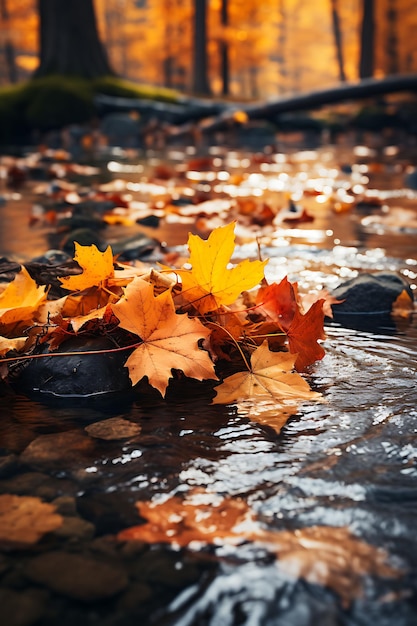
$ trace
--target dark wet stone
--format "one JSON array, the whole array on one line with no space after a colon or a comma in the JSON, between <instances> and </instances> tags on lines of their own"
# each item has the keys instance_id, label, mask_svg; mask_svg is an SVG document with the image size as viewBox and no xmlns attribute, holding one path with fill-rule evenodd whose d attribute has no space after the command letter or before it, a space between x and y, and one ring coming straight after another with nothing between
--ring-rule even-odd
<instances>
[{"instance_id":1,"label":"dark wet stone","mask_svg":"<svg viewBox=\"0 0 417 626\"><path fill-rule=\"evenodd\" d=\"M0 478L6 478L13 475L19 466L19 461L17 456L13 454L8 455L0 457Z\"/></svg>"},{"instance_id":2,"label":"dark wet stone","mask_svg":"<svg viewBox=\"0 0 417 626\"><path fill-rule=\"evenodd\" d=\"M123 611L135 609L145 602L150 599L152 595L152 591L150 586L144 583L137 582L130 585L129 587L118 600L117 604L117 608Z\"/></svg>"},{"instance_id":3,"label":"dark wet stone","mask_svg":"<svg viewBox=\"0 0 417 626\"><path fill-rule=\"evenodd\" d=\"M114 492L116 493L106 493L88 494L77 499L77 509L80 515L94 524L96 528L97 535L110 534L114 534L127 527L136 525L141 521L134 503L127 501L123 494Z\"/></svg>"},{"instance_id":4,"label":"dark wet stone","mask_svg":"<svg viewBox=\"0 0 417 626\"><path fill-rule=\"evenodd\" d=\"M130 352L128 351L110 353L70 355L61 357L48 357L31 360L15 382L15 387L27 393L38 393L61 397L91 397L111 393L125 391L131 388L128 370L123 366ZM59 353L74 352L86 352L115 349L114 343L104 337L93 337L89 338L75 337L61 344Z\"/></svg>"},{"instance_id":5,"label":"dark wet stone","mask_svg":"<svg viewBox=\"0 0 417 626\"><path fill-rule=\"evenodd\" d=\"M149 550L132 565L131 569L132 577L139 581L150 583L162 584L172 588L178 589L194 582L200 577L200 572L197 566L193 563L187 562L183 555L163 550Z\"/></svg>"},{"instance_id":6,"label":"dark wet stone","mask_svg":"<svg viewBox=\"0 0 417 626\"><path fill-rule=\"evenodd\" d=\"M121 418L115 417L93 423L85 428L86 431L91 437L105 440L117 440L131 438L141 433L141 426L133 422Z\"/></svg>"},{"instance_id":7,"label":"dark wet stone","mask_svg":"<svg viewBox=\"0 0 417 626\"><path fill-rule=\"evenodd\" d=\"M38 622L45 610L48 599L48 594L45 590L31 589L18 592L11 589L4 588L0 590L0 607L1 623L5 626L30 626Z\"/></svg>"},{"instance_id":8,"label":"dark wet stone","mask_svg":"<svg viewBox=\"0 0 417 626\"><path fill-rule=\"evenodd\" d=\"M0 481L0 493L12 493L18 495L26 495L28 494L33 495L39 486L48 481L48 475L38 472L26 472L22 474L19 474L9 479Z\"/></svg>"},{"instance_id":9,"label":"dark wet stone","mask_svg":"<svg viewBox=\"0 0 417 626\"><path fill-rule=\"evenodd\" d=\"M55 551L38 555L28 562L24 574L31 580L67 597L87 602L93 602L115 596L128 586L128 578L125 571L120 566L113 563L109 563L87 556L59 551Z\"/></svg>"},{"instance_id":10,"label":"dark wet stone","mask_svg":"<svg viewBox=\"0 0 417 626\"><path fill-rule=\"evenodd\" d=\"M95 528L93 524L79 517L73 516L63 517L63 524L53 533L57 537L70 539L73 541L86 541L91 540L95 533Z\"/></svg>"},{"instance_id":11,"label":"dark wet stone","mask_svg":"<svg viewBox=\"0 0 417 626\"><path fill-rule=\"evenodd\" d=\"M142 233L135 234L135 236L115 242L112 246L113 254L118 256L119 261L129 261L145 257L161 247L160 242L154 239L149 237Z\"/></svg>"},{"instance_id":12,"label":"dark wet stone","mask_svg":"<svg viewBox=\"0 0 417 626\"><path fill-rule=\"evenodd\" d=\"M67 495L62 495L53 500L52 504L56 507L56 512L64 516L76 516L76 502L75 498Z\"/></svg>"},{"instance_id":13,"label":"dark wet stone","mask_svg":"<svg viewBox=\"0 0 417 626\"><path fill-rule=\"evenodd\" d=\"M78 430L39 436L28 445L21 455L21 461L31 466L53 469L68 469L84 464L91 457L95 447L94 440Z\"/></svg>"},{"instance_id":14,"label":"dark wet stone","mask_svg":"<svg viewBox=\"0 0 417 626\"><path fill-rule=\"evenodd\" d=\"M332 296L345 302L332 306L332 311L336 320L339 315L356 314L389 314L392 309L392 305L404 289L413 299L413 293L408 283L400 275L393 273L382 273L374 274L364 273L340 285L332 292Z\"/></svg>"}]
</instances>

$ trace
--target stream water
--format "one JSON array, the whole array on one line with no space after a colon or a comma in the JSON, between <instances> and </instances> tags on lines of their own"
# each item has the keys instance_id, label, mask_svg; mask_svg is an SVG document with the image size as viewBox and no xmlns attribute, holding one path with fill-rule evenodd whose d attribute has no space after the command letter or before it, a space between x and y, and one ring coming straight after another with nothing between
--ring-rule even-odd
<instances>
[{"instance_id":1,"label":"stream water","mask_svg":"<svg viewBox=\"0 0 417 626\"><path fill-rule=\"evenodd\" d=\"M349 329L333 322L326 325L325 358L312 367L307 379L323 396L323 402L304 402L288 409L292 415L279 434L261 419L265 408L249 402L231 406L211 405L211 386L191 381L171 389L165 401L147 392L101 401L30 399L3 388L1 397L0 448L0 493L36 497L55 504L66 523L31 547L0 552L0 603L7 617L4 625L75 625L127 626L140 623L168 626L414 626L417 622L417 357L417 318L415 314L395 321L356 320ZM397 169L402 157L397 153L371 172L372 158L360 159L356 151L357 176L368 176L367 188L379 191L385 207L358 209L336 214L312 197L308 202L316 220L292 227L287 224L267 233L263 253L270 258L266 277L277 281L287 274L306 292L321 285L330 289L363 269L397 271L417 288L417 195L404 187L404 168ZM274 533L322 527L318 551L308 540L292 559L293 568L281 567L268 548L252 540L239 545L191 546L187 548L116 541L115 534L140 522L134 502L183 495L196 488L217 496L238 498L245 502L265 529ZM87 426L117 416L140 426L140 433L122 440L105 440L88 436ZM343 546L333 529L346 529L352 537L383 551L385 562L398 573L390 575L367 561L361 565L354 543ZM294 180L331 167L328 147L313 154L293 152ZM1 254L17 254L23 247L12 246L9 230L17 228L12 199L2 210ZM39 252L41 238L34 237L23 250L27 259ZM256 256L256 245L242 242L236 256ZM15 209L25 216L28 208L16 201ZM349 156L336 154L339 165ZM113 574L102 580L106 566ZM316 576L301 573L310 568Z\"/></svg>"}]
</instances>

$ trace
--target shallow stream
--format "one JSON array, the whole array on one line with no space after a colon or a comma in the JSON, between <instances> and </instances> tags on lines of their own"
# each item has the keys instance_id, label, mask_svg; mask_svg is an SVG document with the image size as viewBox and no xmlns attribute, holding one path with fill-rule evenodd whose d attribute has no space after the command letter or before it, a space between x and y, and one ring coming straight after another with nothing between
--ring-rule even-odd
<instances>
[{"instance_id":1,"label":"shallow stream","mask_svg":"<svg viewBox=\"0 0 417 626\"><path fill-rule=\"evenodd\" d=\"M323 393L323 402L304 402L287 409L292 415L279 433L261 420L267 408L248 402L231 406L211 405L211 386L193 381L172 387L165 401L148 392L96 401L29 399L7 389L2 390L0 433L0 493L33 496L55 504L65 523L31 547L3 550L0 556L0 603L7 617L4 625L123 626L138 624L173 626L414 626L417 622L417 318L415 314L399 320L354 319L348 328L332 322L326 326L325 358L312 367L307 377L313 388ZM287 275L306 291L323 286L331 289L360 270L386 270L398 272L417 288L417 195L402 186L403 172L394 168L401 154L370 176L367 186L385 192L386 209L358 209L337 215L314 200L315 221L290 228L288 224L266 235L263 255L271 258L266 277L276 281ZM255 541L184 548L115 540L116 533L141 522L134 503L185 495L196 488L217 497L243 500L266 531L275 533L320 527L320 542L302 540L282 566L269 547ZM124 439L108 440L90 436L85 427L117 416L139 426L138 433ZM293 155L309 178L312 169L329 166L326 149L311 155ZM383 560L390 572L360 557L357 540L383 551ZM12 201L2 211L2 242L12 226L7 220ZM236 256L256 256L256 245L242 242ZM10 239L0 252L10 254ZM31 257L30 241L24 256ZM344 536L333 532L343 528Z\"/></svg>"}]
</instances>

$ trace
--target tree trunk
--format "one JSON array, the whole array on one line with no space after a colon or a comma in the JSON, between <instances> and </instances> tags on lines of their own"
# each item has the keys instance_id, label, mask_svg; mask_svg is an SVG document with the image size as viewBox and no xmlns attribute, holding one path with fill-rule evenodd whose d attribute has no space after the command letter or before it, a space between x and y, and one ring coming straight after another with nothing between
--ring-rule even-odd
<instances>
[{"instance_id":1,"label":"tree trunk","mask_svg":"<svg viewBox=\"0 0 417 626\"><path fill-rule=\"evenodd\" d=\"M54 74L72 75L87 78L93 78L114 73L111 69L104 49L98 35L93 0L38 0L38 7L40 22L40 65L35 73L36 77Z\"/></svg>"},{"instance_id":2,"label":"tree trunk","mask_svg":"<svg viewBox=\"0 0 417 626\"><path fill-rule=\"evenodd\" d=\"M193 54L194 58L192 91L196 94L209 96L211 91L208 79L207 39L207 0L194 0L194 39Z\"/></svg>"},{"instance_id":3,"label":"tree trunk","mask_svg":"<svg viewBox=\"0 0 417 626\"><path fill-rule=\"evenodd\" d=\"M230 78L229 55L229 45L227 38L223 37L220 43L221 70L222 90L222 96L228 96L230 92ZM221 23L224 28L228 27L229 22L228 9L228 0L222 0L221 9Z\"/></svg>"},{"instance_id":4,"label":"tree trunk","mask_svg":"<svg viewBox=\"0 0 417 626\"><path fill-rule=\"evenodd\" d=\"M4 55L8 81L11 83L16 83L18 79L16 61L15 49L12 40L6 37L4 44ZM7 0L0 0L0 14L1 20L7 28L9 24L10 18L9 10L8 9Z\"/></svg>"},{"instance_id":5,"label":"tree trunk","mask_svg":"<svg viewBox=\"0 0 417 626\"><path fill-rule=\"evenodd\" d=\"M374 50L375 28L375 9L374 0L362 0L363 12L362 16L360 40L360 52L359 75L361 79L373 77L374 71Z\"/></svg>"},{"instance_id":6,"label":"tree trunk","mask_svg":"<svg viewBox=\"0 0 417 626\"><path fill-rule=\"evenodd\" d=\"M388 30L386 50L387 50L387 73L393 75L399 73L398 45L397 26L398 21L397 4L396 0L388 0L387 14L386 14Z\"/></svg>"},{"instance_id":7,"label":"tree trunk","mask_svg":"<svg viewBox=\"0 0 417 626\"><path fill-rule=\"evenodd\" d=\"M337 61L339 73L339 78L340 82L346 82L346 76L344 66L343 46L342 35L340 24L340 17L339 13L338 0L331 0L332 23L336 52Z\"/></svg>"}]
</instances>

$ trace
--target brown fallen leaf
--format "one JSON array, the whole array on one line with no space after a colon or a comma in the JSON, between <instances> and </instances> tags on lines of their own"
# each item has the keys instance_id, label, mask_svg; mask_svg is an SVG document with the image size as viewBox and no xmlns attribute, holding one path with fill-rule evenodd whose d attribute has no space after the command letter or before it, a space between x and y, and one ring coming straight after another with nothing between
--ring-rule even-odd
<instances>
[{"instance_id":1,"label":"brown fallen leaf","mask_svg":"<svg viewBox=\"0 0 417 626\"><path fill-rule=\"evenodd\" d=\"M301 399L318 399L322 395L312 391L306 381L297 373L293 371L297 355L284 352L271 352L268 347L268 343L265 341L252 353L250 369L235 374L225 379L223 383L216 387L216 396L213 401L214 404L230 404L242 399L257 397L280 399L291 397Z\"/></svg>"},{"instance_id":2,"label":"brown fallen leaf","mask_svg":"<svg viewBox=\"0 0 417 626\"><path fill-rule=\"evenodd\" d=\"M16 548L22 548L35 543L41 539L43 535L60 527L63 522L63 518L57 513L54 505L43 502L38 497L20 496L9 494L4 494L0 496L0 546Z\"/></svg>"}]
</instances>

